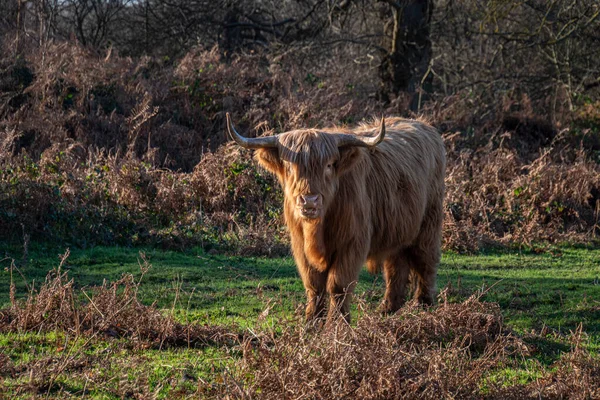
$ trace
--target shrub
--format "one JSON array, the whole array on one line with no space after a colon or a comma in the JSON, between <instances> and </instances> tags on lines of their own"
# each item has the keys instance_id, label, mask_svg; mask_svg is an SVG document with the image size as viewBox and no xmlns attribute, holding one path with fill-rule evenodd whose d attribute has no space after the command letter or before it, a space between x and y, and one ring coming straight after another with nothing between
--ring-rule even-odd
<instances>
[{"instance_id":1,"label":"shrub","mask_svg":"<svg viewBox=\"0 0 600 400\"><path fill-rule=\"evenodd\" d=\"M33 236L77 245L150 243L170 247L193 245L252 254L287 254L287 240L281 216L282 194L273 178L256 167L249 152L225 144L223 112L230 112L245 135L268 134L308 126L351 125L379 113L395 114L405 112L401 97L386 106L370 96L376 88L358 69L348 72L343 64L329 63L320 67L297 62L292 53L253 52L224 59L217 49L193 49L177 63L146 57L135 60L121 57L113 51L102 57L68 42L29 52L25 58L1 60L0 84L6 90L0 112L0 237L15 240L25 232ZM448 149L447 191L444 247L459 250L475 250L483 246L565 241L588 242L597 240L600 202L598 172L600 133L595 127L595 103L584 99L580 109L573 109L572 124L562 128L535 114L532 103L524 94L515 99L506 94L501 104L486 104L486 118L476 118L478 95L459 94L432 99L424 110L424 116L442 130Z\"/></svg>"}]
</instances>

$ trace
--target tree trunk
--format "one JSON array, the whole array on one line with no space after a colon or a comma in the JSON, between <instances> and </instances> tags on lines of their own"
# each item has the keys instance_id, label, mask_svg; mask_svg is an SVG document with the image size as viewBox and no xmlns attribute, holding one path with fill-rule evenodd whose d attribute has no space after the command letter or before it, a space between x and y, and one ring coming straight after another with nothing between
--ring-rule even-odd
<instances>
[{"instance_id":1,"label":"tree trunk","mask_svg":"<svg viewBox=\"0 0 600 400\"><path fill-rule=\"evenodd\" d=\"M423 92L429 91L431 77L428 72L431 54L430 26L433 9L433 0L407 0L403 1L385 0L391 7L393 17L392 24L387 24L385 28L386 37L391 38L384 46L390 50L384 56L379 67L379 74L381 79L380 96L384 101L389 101L389 95L407 91L411 96L411 104L410 108L417 112L421 105Z\"/></svg>"}]
</instances>

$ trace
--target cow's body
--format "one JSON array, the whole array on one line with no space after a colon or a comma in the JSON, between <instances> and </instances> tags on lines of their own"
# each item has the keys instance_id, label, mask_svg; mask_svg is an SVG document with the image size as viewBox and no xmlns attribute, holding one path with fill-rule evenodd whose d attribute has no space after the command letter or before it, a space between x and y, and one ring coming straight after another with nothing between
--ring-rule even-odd
<instances>
[{"instance_id":1,"label":"cow's body","mask_svg":"<svg viewBox=\"0 0 600 400\"><path fill-rule=\"evenodd\" d=\"M334 130L306 130L289 132L279 135L276 147L258 149L256 157L261 164L278 176L285 193L285 220L290 232L294 257L307 292L308 302L306 313L309 318L321 315L325 307L326 294L330 294L330 315L348 315L350 295L357 281L361 266L366 263L373 273L383 267L386 283L386 292L382 310L393 313L404 303L409 272L413 272L416 282L415 298L424 303L432 304L436 272L440 257L441 229L442 224L445 165L445 153L443 141L436 130L423 122L393 118L382 128L385 139L376 145L367 147L340 145L338 136L372 136L378 126L364 125L352 131ZM321 203L311 199L318 195Z\"/></svg>"}]
</instances>

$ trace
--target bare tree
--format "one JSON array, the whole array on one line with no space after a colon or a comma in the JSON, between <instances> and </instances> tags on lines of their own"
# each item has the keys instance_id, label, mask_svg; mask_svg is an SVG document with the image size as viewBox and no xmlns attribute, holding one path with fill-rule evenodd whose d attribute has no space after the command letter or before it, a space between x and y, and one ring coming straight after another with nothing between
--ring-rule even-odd
<instances>
[{"instance_id":1,"label":"bare tree","mask_svg":"<svg viewBox=\"0 0 600 400\"><path fill-rule=\"evenodd\" d=\"M438 83L440 91L447 95L465 92L476 93L486 99L477 107L498 102L499 95L513 98L524 97L547 109L554 120L559 119L563 111L573 110L575 100L584 99L600 86L600 65L597 61L600 57L600 4L596 0L546 1L536 0L516 1L455 2L451 0L441 0L437 3L432 32L433 48L437 55L434 59L431 70ZM520 108L525 105L514 104L512 108Z\"/></svg>"},{"instance_id":2,"label":"bare tree","mask_svg":"<svg viewBox=\"0 0 600 400\"><path fill-rule=\"evenodd\" d=\"M430 38L430 29L434 5L432 0L413 0L405 1L381 0L389 5L392 16L391 21L386 21L384 25L384 47L386 51L382 58L379 70L381 81L380 96L387 102L389 93L407 92L414 95L411 104L411 109L416 110L420 107L421 91L426 82L430 86L431 76L427 72L431 56L432 44Z\"/></svg>"},{"instance_id":3,"label":"bare tree","mask_svg":"<svg viewBox=\"0 0 600 400\"><path fill-rule=\"evenodd\" d=\"M62 20L61 27L63 34L70 29L73 29L77 38L84 46L97 47L106 46L112 38L112 33L116 26L116 24L123 15L125 10L133 2L130 0L64 0L60 16Z\"/></svg>"}]
</instances>

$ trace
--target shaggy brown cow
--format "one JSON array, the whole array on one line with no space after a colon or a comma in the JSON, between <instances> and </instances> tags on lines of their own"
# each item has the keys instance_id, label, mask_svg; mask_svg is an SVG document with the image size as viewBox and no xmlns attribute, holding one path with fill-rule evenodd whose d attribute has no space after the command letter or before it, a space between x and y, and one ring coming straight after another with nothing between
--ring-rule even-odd
<instances>
[{"instance_id":1,"label":"shaggy brown cow","mask_svg":"<svg viewBox=\"0 0 600 400\"><path fill-rule=\"evenodd\" d=\"M445 154L444 144L437 130L422 121L389 118L387 128L383 117L380 125L363 125L352 131L336 128L324 130L306 129L287 132L275 136L256 138L246 138L237 133L227 113L227 125L230 136L243 147L257 149L255 157L262 166L276 175L284 190L284 214L291 236L293 254L308 297L306 313L308 319L322 315L325 305L325 293L330 293L329 316L342 315L349 320L349 301L362 265L366 263L370 272L377 272L383 264L386 291L382 306L384 312L396 312L405 302L407 281L411 270L416 280L415 298L426 305L433 302L437 266L439 262L443 213Z\"/></svg>"}]
</instances>

